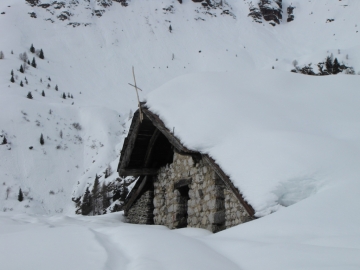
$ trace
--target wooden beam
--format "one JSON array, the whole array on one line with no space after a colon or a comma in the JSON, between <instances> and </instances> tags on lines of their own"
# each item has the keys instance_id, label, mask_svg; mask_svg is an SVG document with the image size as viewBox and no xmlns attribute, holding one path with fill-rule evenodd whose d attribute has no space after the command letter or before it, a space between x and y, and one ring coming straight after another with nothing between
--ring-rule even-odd
<instances>
[{"instance_id":1,"label":"wooden beam","mask_svg":"<svg viewBox=\"0 0 360 270\"><path fill-rule=\"evenodd\" d=\"M130 208L134 202L141 192L146 183L146 182L148 178L148 176L145 176L142 181L139 187L134 194L133 194L128 202L125 207L125 212L127 212ZM139 180L140 182L140 179Z\"/></svg>"},{"instance_id":2,"label":"wooden beam","mask_svg":"<svg viewBox=\"0 0 360 270\"><path fill-rule=\"evenodd\" d=\"M139 117L136 117L138 112L138 111L134 114L133 121L133 122L130 128L128 136L125 140L124 144L125 150L122 154L121 152L121 158L120 163L118 169L119 174L122 168L123 169L129 165L130 159L135 143L139 129L140 125L140 121Z\"/></svg>"},{"instance_id":3,"label":"wooden beam","mask_svg":"<svg viewBox=\"0 0 360 270\"><path fill-rule=\"evenodd\" d=\"M144 163L144 167L148 167L150 162L151 155L152 153L153 147L160 133L160 131L156 128L152 136L148 145L147 150L145 156Z\"/></svg>"},{"instance_id":4,"label":"wooden beam","mask_svg":"<svg viewBox=\"0 0 360 270\"><path fill-rule=\"evenodd\" d=\"M120 169L119 171L119 175L122 176L135 176L133 177L139 176L156 175L158 170L159 169L153 168L126 168L124 169Z\"/></svg>"},{"instance_id":5,"label":"wooden beam","mask_svg":"<svg viewBox=\"0 0 360 270\"><path fill-rule=\"evenodd\" d=\"M204 161L206 161L215 172L222 180L225 184L234 194L245 209L251 217L254 217L255 213L255 212L251 205L247 203L247 202L239 191L234 185L230 179L222 170L216 163L213 159L206 154L202 155Z\"/></svg>"}]
</instances>

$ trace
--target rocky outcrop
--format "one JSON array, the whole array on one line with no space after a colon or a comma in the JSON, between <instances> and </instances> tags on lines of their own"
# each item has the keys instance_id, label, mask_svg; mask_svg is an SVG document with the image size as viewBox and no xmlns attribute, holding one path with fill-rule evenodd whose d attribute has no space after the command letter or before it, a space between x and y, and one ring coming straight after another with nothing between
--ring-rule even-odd
<instances>
[{"instance_id":1,"label":"rocky outcrop","mask_svg":"<svg viewBox=\"0 0 360 270\"><path fill-rule=\"evenodd\" d=\"M282 19L282 0L261 0L258 5L265 21L269 21L271 25L275 25L272 23L280 24L280 20Z\"/></svg>"},{"instance_id":2,"label":"rocky outcrop","mask_svg":"<svg viewBox=\"0 0 360 270\"><path fill-rule=\"evenodd\" d=\"M282 0L260 0L257 5L258 6L253 5L250 1L249 8L250 12L248 16L253 18L255 22L261 23L264 21L262 20L268 21L271 25L275 26L276 24L280 24L282 19ZM288 15L287 19L287 23L293 21L295 17L294 15L294 11L295 7L291 5L286 9Z\"/></svg>"},{"instance_id":3,"label":"rocky outcrop","mask_svg":"<svg viewBox=\"0 0 360 270\"><path fill-rule=\"evenodd\" d=\"M287 22L289 22L293 21L295 17L294 16L293 12L295 8L294 6L290 5L287 9L287 10L288 15Z\"/></svg>"}]
</instances>

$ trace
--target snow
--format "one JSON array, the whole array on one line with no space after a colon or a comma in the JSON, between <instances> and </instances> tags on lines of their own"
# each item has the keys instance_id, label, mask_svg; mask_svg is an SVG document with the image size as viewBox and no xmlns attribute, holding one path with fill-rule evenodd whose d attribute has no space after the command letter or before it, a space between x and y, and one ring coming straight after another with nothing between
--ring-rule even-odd
<instances>
[{"instance_id":1,"label":"snow","mask_svg":"<svg viewBox=\"0 0 360 270\"><path fill-rule=\"evenodd\" d=\"M6 57L0 60L0 135L5 135L9 143L0 147L0 262L3 269L216 269L359 269L360 220L357 214L359 207L359 111L358 76L309 77L290 73L295 59L301 66L322 61L331 54L358 72L360 67L359 1L344 0L302 1L283 0L283 15L286 19L286 7L293 3L295 21L274 26L255 23L248 16L249 1L227 0L229 10L236 16L221 15L222 9L211 10L212 15L191 0L177 1L130 1L126 8L115 2L105 12L101 18L90 15L95 8L100 8L96 0L80 1L77 6L66 0L66 9L30 7L24 0L4 0L0 2L1 49ZM123 140L129 127L129 112L137 107L136 95L132 86L131 66L134 66L141 99L146 98L149 106L159 113L170 129L175 126L175 133L188 147L209 153L230 176L262 218L213 235L203 230L190 228L171 231L164 227L126 224L121 213L92 217L74 216L75 206L71 199L80 196L109 165L115 173ZM33 56L29 51L31 44L44 50L45 60L36 57L37 69L30 68L21 75L19 54L26 51L31 62ZM55 18L65 9L73 13L69 20L61 21ZM18 203L17 196L20 187L26 199ZM118 175L114 173L102 181L114 181ZM61 99L63 93L72 94L74 98ZM39 142L41 132L46 140L42 147ZM15 84L10 83L12 69L15 74ZM35 96L32 100L25 98L29 91ZM26 76L30 84L19 85ZM173 13L163 11L173 4ZM32 11L38 15L36 19L29 17ZM73 123L80 123L81 129L75 129ZM74 28L69 22L82 24Z\"/></svg>"},{"instance_id":2,"label":"snow","mask_svg":"<svg viewBox=\"0 0 360 270\"><path fill-rule=\"evenodd\" d=\"M273 71L244 72L240 75L229 73L200 73L183 76L169 82L147 96L147 104L152 111L158 114L170 130L175 129L175 135L190 149L209 154L223 169L243 194L245 199L254 207L257 216L264 216L284 206L288 206L330 187L337 189L340 184L356 182L360 171L359 167L360 157L359 149L360 143L360 111L359 107L360 95L358 88L360 77L356 76L313 77Z\"/></svg>"}]
</instances>

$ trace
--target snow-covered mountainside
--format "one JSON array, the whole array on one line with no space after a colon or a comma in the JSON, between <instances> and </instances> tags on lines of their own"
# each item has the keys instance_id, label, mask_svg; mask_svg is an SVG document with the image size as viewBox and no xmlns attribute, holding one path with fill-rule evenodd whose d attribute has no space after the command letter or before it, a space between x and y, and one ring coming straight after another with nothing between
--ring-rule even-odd
<instances>
[{"instance_id":1,"label":"snow-covered mountainside","mask_svg":"<svg viewBox=\"0 0 360 270\"><path fill-rule=\"evenodd\" d=\"M196 3L192 1L129 1L125 2L107 1L64 1L60 2L40 1L5 0L0 3L0 20L3 30L0 48L4 55L0 62L0 80L2 91L1 135L6 136L9 144L1 146L1 192L8 195L2 197L3 208L32 212L52 213L67 210L72 213L74 208L71 198L83 194L87 183L93 183L96 173L101 174L110 162L115 172L117 158L125 130L124 123L128 118L130 110L136 108L136 96L133 88L127 84L133 81L130 67L134 66L142 98L150 91L171 79L184 74L205 71L220 72L271 69L283 71L284 76L294 68L294 59L298 67L323 61L331 54L347 66L360 69L358 19L356 11L360 9L358 1L324 1L304 2L282 1L283 14L290 5L295 6L294 13L295 19L290 22L284 20L275 27L263 20L262 24L257 23L249 16L251 3L244 1L229 1ZM24 74L19 71L22 61L18 57L26 51L30 63L35 59L37 67L28 66ZM17 203L19 187L26 192L27 209ZM29 50L32 43L37 53L42 49L46 59L41 59ZM40 146L39 139L42 133L46 143ZM61 19L65 11L72 15L66 19ZM97 16L95 10L103 10L102 16ZM73 123L79 123L80 129L73 128ZM34 99L25 98L30 91ZM10 82L12 69L15 82Z\"/></svg>"},{"instance_id":2,"label":"snow-covered mountainside","mask_svg":"<svg viewBox=\"0 0 360 270\"><path fill-rule=\"evenodd\" d=\"M152 92L176 77L189 74L191 78L204 72L237 74L240 87L242 75L255 80L267 90L271 85L304 84L309 95L313 87L327 99L324 86L331 84L331 78L322 84L323 78L291 73L298 73L337 76L335 85L344 86L351 84L351 91L342 91L349 96L358 84L358 79L348 77L360 73L360 45L359 20L360 2L356 0L329 0L313 1L269 0L242 1L234 0L165 0L161 1L141 0L1 0L0 5L1 38L0 43L0 203L2 235L1 248L8 251L14 235L29 242L44 236L39 232L46 227L46 235L55 241L69 236L89 244L93 250L80 252L81 258L95 258L95 254L101 257L96 263L83 265L78 260L73 266L59 258L57 268L116 269L120 264L132 269L181 269L192 269L189 265L166 261L165 257L149 251L152 246L147 241L140 253L138 249L144 235L153 235L151 242L165 232L168 238L157 243L159 249L165 250L179 240L184 249L201 253L192 268L199 269L203 258L212 258L203 269L219 268L215 261L221 261L224 269L358 269L360 265L358 257L360 220L355 213L360 203L354 194L359 194L357 183L319 188L316 182L311 190L302 188L290 181L287 186L279 185L275 195L296 204L280 210L276 213L207 238L205 232L191 229L168 233L164 228L156 226L139 234L142 228L121 223L121 215L113 214L109 217L66 217L75 213L76 207L72 199L79 198L98 176L100 184L116 182L119 155L132 113L137 107L137 99L133 86L132 66L135 70L137 85L141 88L140 99L153 101L162 90ZM72 253L79 252L80 246L70 250L67 242L48 250L51 240L40 245L23 261L8 256L9 252L1 251L1 261L7 260L7 269L19 269L27 265L36 265L36 255L46 251L54 255L65 249ZM346 133L336 130L330 131L341 139L344 146L348 138L355 158L359 155L349 122L345 123ZM213 121L221 123L228 105L213 103ZM338 157L331 161L337 172L354 166L343 160L338 164ZM121 239L136 243L126 252ZM284 194L291 189L298 197L295 201ZM48 269L48 261L44 261L37 269ZM17 201L20 188L25 199L21 202ZM38 215L61 215L47 218ZM175 246L169 252L180 252ZM198 92L206 96L206 88ZM29 252L23 244L22 253ZM350 96L338 102L352 100ZM119 223L124 230L117 232ZM141 260L150 256L155 260ZM186 102L183 95L178 101ZM346 107L347 103L342 103L339 108ZM349 108L345 115L352 115ZM333 115L344 115L338 111ZM33 44L34 52L29 51Z\"/></svg>"}]
</instances>

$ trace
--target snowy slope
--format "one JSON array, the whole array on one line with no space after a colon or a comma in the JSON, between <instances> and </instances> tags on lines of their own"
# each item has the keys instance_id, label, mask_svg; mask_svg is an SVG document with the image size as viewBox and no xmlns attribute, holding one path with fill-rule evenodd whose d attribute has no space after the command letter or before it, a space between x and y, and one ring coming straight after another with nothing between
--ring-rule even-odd
<instances>
[{"instance_id":1,"label":"snowy slope","mask_svg":"<svg viewBox=\"0 0 360 270\"><path fill-rule=\"evenodd\" d=\"M310 77L290 73L295 59L300 66L321 61L331 54L340 61L360 72L359 0L283 1L283 21L274 27L267 22L260 24L248 17L250 1L227 0L223 8L207 10L190 0L176 1L131 0L127 8L114 1L111 6L103 8L96 0L82 1L65 0L62 8L31 6L24 0L1 0L0 5L0 49L6 57L0 60L0 135L6 136L8 144L0 146L0 210L4 212L0 214L0 262L5 269L220 269L359 269L360 221L357 214L359 208L358 161L358 76ZM266 175L269 185L257 188L239 181L238 185L247 192L261 214L278 209L275 213L210 237L206 231L190 229L170 231L160 226L136 226L122 223L122 213L95 217L68 216L74 213L74 204L70 198L80 196L88 185L94 182L95 174L102 174L109 163L115 171L128 124L130 108L133 112L137 105L135 92L128 84L132 82L131 66L134 66L141 99L148 97L149 104L160 104L164 99L155 99L162 91L179 96L167 97L168 101L175 100L192 103L183 95L212 101L214 125L223 127L214 131L212 140L203 145L187 144L197 149L208 151L217 158L216 145L226 145L224 140L217 141L226 128L223 119L230 113L252 112L234 117L253 129L246 133L252 147L261 139L267 138L250 157L240 161L250 167L238 179L252 174L259 178ZM31 67L22 74L18 71L22 63L18 55L24 52L36 59L37 69ZM44 51L45 59L41 60L28 51L31 44ZM286 23L286 9L291 3L294 7L295 21ZM260 159L258 153L269 153L285 145L291 147L277 152L277 160L265 155ZM239 78L227 75L206 76L204 72L236 73ZM227 161L222 166L232 176L238 174ZM61 21L57 17L65 11L72 13L68 20ZM185 82L199 85L194 92L192 87L178 90ZM26 201L18 202L17 196L20 187L24 192ZM176 122L176 130L184 141L188 138ZM278 166L254 170L262 162ZM263 135L254 123L266 123ZM105 10L101 17L91 15L96 10ZM45 145L39 143L40 133L44 135ZM300 146L313 147L311 152L304 151ZM270 88L278 99L268 93L264 86ZM213 89L216 85L223 91L220 95ZM162 87L167 82L185 74L191 74L177 79ZM234 88L233 81L247 88ZM264 196L262 202L254 199L259 194ZM118 176L114 173L106 181L112 181ZM16 83L10 83L12 69ZM25 98L30 90L33 96L32 100ZM232 99L236 93L244 100ZM285 169L285 175L273 168ZM230 15L222 15L223 10L229 10ZM62 99L63 93L74 97ZM247 102L255 101L251 107ZM33 11L37 18L30 16Z\"/></svg>"}]
</instances>

